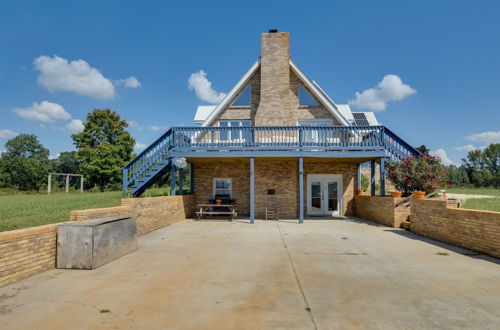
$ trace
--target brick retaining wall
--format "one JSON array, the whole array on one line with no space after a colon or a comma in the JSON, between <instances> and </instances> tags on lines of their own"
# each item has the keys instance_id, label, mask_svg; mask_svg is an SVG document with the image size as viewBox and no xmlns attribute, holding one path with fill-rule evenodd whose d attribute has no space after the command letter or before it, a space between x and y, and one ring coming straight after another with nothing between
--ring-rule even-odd
<instances>
[{"instance_id":1,"label":"brick retaining wall","mask_svg":"<svg viewBox=\"0 0 500 330\"><path fill-rule=\"evenodd\" d=\"M410 219L411 223L410 230L414 233L454 245L473 250L499 258L500 258L500 212L494 212L464 209L457 208L443 200L437 200L427 199L425 200L416 200L412 202Z\"/></svg>"},{"instance_id":2,"label":"brick retaining wall","mask_svg":"<svg viewBox=\"0 0 500 330\"><path fill-rule=\"evenodd\" d=\"M410 208L401 207L395 208L395 205L403 199L399 198L395 198L387 196L375 196L361 195L359 196L355 196L354 207L354 214L358 217L396 228L400 227L401 222L407 220L410 214Z\"/></svg>"},{"instance_id":3,"label":"brick retaining wall","mask_svg":"<svg viewBox=\"0 0 500 330\"><path fill-rule=\"evenodd\" d=\"M0 232L0 287L13 283L56 267L56 241L58 224L53 224L10 231ZM139 236L192 216L194 208L194 196L190 195L172 196L146 198L122 199L122 206L105 208L73 211L70 214L70 221L82 221L111 216L134 216L137 220L138 232Z\"/></svg>"},{"instance_id":4,"label":"brick retaining wall","mask_svg":"<svg viewBox=\"0 0 500 330\"><path fill-rule=\"evenodd\" d=\"M56 254L56 242L57 224L51 224L49 225L35 227L4 232L0 232L0 287L23 279L50 269L55 268Z\"/></svg>"}]
</instances>

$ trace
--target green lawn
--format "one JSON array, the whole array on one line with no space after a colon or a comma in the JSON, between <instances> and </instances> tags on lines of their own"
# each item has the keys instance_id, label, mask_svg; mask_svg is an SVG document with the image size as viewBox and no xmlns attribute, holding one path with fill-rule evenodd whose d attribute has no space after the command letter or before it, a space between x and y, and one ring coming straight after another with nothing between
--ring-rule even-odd
<instances>
[{"instance_id":1,"label":"green lawn","mask_svg":"<svg viewBox=\"0 0 500 330\"><path fill-rule=\"evenodd\" d=\"M484 195L499 196L500 198L500 189L490 188L448 188L445 190L449 193L469 194L478 195Z\"/></svg>"},{"instance_id":2,"label":"green lawn","mask_svg":"<svg viewBox=\"0 0 500 330\"><path fill-rule=\"evenodd\" d=\"M115 206L120 206L121 192L87 193L78 193L56 193L51 195L37 194L20 194L16 195L0 196L0 231L4 231L67 221L69 220L69 211L76 210Z\"/></svg>"},{"instance_id":3,"label":"green lawn","mask_svg":"<svg viewBox=\"0 0 500 330\"><path fill-rule=\"evenodd\" d=\"M462 207L462 208L469 209L484 210L489 211L500 212L500 198L496 198L476 199L472 199L466 200Z\"/></svg>"}]
</instances>

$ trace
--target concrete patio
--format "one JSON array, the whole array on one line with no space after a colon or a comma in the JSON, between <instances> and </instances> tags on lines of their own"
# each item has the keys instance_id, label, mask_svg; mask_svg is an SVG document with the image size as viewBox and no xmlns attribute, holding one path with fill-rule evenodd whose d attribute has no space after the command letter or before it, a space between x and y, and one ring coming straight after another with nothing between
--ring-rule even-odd
<instances>
[{"instance_id":1,"label":"concrete patio","mask_svg":"<svg viewBox=\"0 0 500 330\"><path fill-rule=\"evenodd\" d=\"M500 267L498 259L476 254L406 232L353 218L333 220L308 220L300 226L296 220L274 222L257 221L253 226L243 221L183 221L163 228L140 238L138 251L92 271L53 270L0 289L0 322L2 329L62 328L81 329L98 328L251 329L414 328L463 328L494 329L500 324Z\"/></svg>"}]
</instances>

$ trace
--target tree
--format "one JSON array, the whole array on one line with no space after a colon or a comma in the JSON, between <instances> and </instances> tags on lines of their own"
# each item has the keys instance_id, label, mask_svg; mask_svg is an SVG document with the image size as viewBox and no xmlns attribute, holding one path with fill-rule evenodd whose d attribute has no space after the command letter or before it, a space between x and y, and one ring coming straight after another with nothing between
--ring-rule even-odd
<instances>
[{"instance_id":1,"label":"tree","mask_svg":"<svg viewBox=\"0 0 500 330\"><path fill-rule=\"evenodd\" d=\"M421 154L425 156L429 156L430 154L430 149L425 146L426 145L422 145L418 147L415 149L421 153Z\"/></svg>"},{"instance_id":2,"label":"tree","mask_svg":"<svg viewBox=\"0 0 500 330\"><path fill-rule=\"evenodd\" d=\"M70 151L68 152L61 152L58 158L54 162L54 168L55 172L62 173L70 173L79 174L81 164L81 160L77 156L77 151Z\"/></svg>"},{"instance_id":3,"label":"tree","mask_svg":"<svg viewBox=\"0 0 500 330\"><path fill-rule=\"evenodd\" d=\"M0 171L1 175L0 184L5 186L12 187L22 190L39 190L41 185L45 182L46 176L49 169L49 151L40 143L35 135L24 134L20 134L10 140L5 144L6 150L1 156L0 165Z\"/></svg>"},{"instance_id":4,"label":"tree","mask_svg":"<svg viewBox=\"0 0 500 330\"><path fill-rule=\"evenodd\" d=\"M91 186L97 186L102 191L106 189L116 189L120 186L123 166L127 164L131 159L135 141L126 130L128 123L124 120L115 112L109 109L95 109L87 115L83 131L72 135L77 151L77 157L82 161L80 169L80 172L85 175L87 184Z\"/></svg>"}]
</instances>

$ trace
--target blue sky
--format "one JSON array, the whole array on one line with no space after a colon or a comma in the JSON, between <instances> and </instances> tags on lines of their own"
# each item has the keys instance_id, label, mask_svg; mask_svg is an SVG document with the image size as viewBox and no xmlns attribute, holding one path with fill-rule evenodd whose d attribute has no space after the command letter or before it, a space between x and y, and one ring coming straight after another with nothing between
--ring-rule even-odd
<instances>
[{"instance_id":1,"label":"blue sky","mask_svg":"<svg viewBox=\"0 0 500 330\"><path fill-rule=\"evenodd\" d=\"M188 86L188 77L203 69L215 92L227 92L258 57L260 52L260 34L273 27L291 33L291 53L296 63L339 104L355 100L355 94L377 86L387 74L396 75L417 93L405 93L401 99L387 102L385 110L376 112L378 119L412 145L424 144L441 154L443 150L454 163L459 163L468 149L500 140L500 3L496 1L441 1L262 1L10 1L0 3L0 151L9 137L16 133L35 133L53 155L73 148L70 134L93 108L112 108L127 120L137 123L129 130L140 144L148 145L168 126L191 125L197 105L204 104ZM70 80L75 71L86 75L88 85Z\"/></svg>"}]
</instances>

